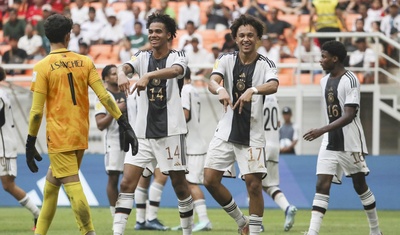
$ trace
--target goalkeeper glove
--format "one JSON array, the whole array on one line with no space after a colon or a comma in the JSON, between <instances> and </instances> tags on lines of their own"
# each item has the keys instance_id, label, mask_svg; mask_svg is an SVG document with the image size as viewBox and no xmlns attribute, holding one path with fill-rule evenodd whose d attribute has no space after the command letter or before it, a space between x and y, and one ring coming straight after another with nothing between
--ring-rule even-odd
<instances>
[{"instance_id":1,"label":"goalkeeper glove","mask_svg":"<svg viewBox=\"0 0 400 235\"><path fill-rule=\"evenodd\" d=\"M121 116L117 121L118 123L122 128L123 129L121 133L122 134L123 148L125 152L128 152L129 150L129 146L131 146L133 156L137 154L138 150L138 141L134 131L128 121L125 115L121 115Z\"/></svg>"},{"instance_id":2,"label":"goalkeeper glove","mask_svg":"<svg viewBox=\"0 0 400 235\"><path fill-rule=\"evenodd\" d=\"M36 141L36 137L28 135L26 143L26 161L28 166L31 171L35 173L38 172L38 167L35 162L35 158L37 161L41 161L42 159L35 146Z\"/></svg>"}]
</instances>

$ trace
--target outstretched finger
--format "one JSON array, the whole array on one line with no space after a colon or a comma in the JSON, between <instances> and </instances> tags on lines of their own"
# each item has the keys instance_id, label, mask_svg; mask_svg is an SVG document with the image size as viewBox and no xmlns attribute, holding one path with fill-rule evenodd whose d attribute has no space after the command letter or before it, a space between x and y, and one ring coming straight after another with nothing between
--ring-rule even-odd
<instances>
[{"instance_id":1,"label":"outstretched finger","mask_svg":"<svg viewBox=\"0 0 400 235\"><path fill-rule=\"evenodd\" d=\"M136 84L134 84L132 90L131 89L130 94L131 96L136 89L137 89Z\"/></svg>"},{"instance_id":2,"label":"outstretched finger","mask_svg":"<svg viewBox=\"0 0 400 235\"><path fill-rule=\"evenodd\" d=\"M223 100L224 110L225 114L227 111L228 101L227 100Z\"/></svg>"},{"instance_id":3,"label":"outstretched finger","mask_svg":"<svg viewBox=\"0 0 400 235\"><path fill-rule=\"evenodd\" d=\"M238 101L239 103L239 114L241 114L243 108L243 104L244 102L240 100Z\"/></svg>"}]
</instances>

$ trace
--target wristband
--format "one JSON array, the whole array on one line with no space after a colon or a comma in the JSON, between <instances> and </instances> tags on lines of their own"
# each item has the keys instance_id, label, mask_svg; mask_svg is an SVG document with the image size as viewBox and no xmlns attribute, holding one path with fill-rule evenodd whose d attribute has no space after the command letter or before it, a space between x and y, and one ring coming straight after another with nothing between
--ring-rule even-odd
<instances>
[{"instance_id":1,"label":"wristband","mask_svg":"<svg viewBox=\"0 0 400 235\"><path fill-rule=\"evenodd\" d=\"M252 87L249 89L252 89L254 93L254 94L258 94L258 91L256 87Z\"/></svg>"},{"instance_id":2,"label":"wristband","mask_svg":"<svg viewBox=\"0 0 400 235\"><path fill-rule=\"evenodd\" d=\"M226 89L224 87L220 87L216 89L216 93L219 94L219 91L222 89Z\"/></svg>"}]
</instances>

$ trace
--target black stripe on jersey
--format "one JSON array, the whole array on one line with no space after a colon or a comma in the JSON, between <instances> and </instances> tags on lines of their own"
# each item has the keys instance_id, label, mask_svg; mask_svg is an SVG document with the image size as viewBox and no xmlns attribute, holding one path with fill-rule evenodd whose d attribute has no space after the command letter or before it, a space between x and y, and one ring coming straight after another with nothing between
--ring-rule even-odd
<instances>
[{"instance_id":1,"label":"black stripe on jersey","mask_svg":"<svg viewBox=\"0 0 400 235\"><path fill-rule=\"evenodd\" d=\"M166 89L167 79L152 79L148 84L146 89L148 100L147 124L146 127L146 138L160 138L168 136L168 125L167 102L167 95ZM157 61L151 54L149 60L147 72L155 71L158 69L162 69L166 67L167 56Z\"/></svg>"},{"instance_id":2,"label":"black stripe on jersey","mask_svg":"<svg viewBox=\"0 0 400 235\"><path fill-rule=\"evenodd\" d=\"M187 165L186 156L187 156L186 149L187 149L186 144L186 140L185 135L180 135L180 145L181 151L180 156L182 160L182 165Z\"/></svg>"},{"instance_id":3,"label":"black stripe on jersey","mask_svg":"<svg viewBox=\"0 0 400 235\"><path fill-rule=\"evenodd\" d=\"M244 103L243 108L241 114L239 114L239 107L232 111L235 113L233 114L231 130L228 140L230 142L236 143L248 146L250 145L250 133L251 111L251 102L247 102L249 103ZM233 79L232 92L233 104L235 104L239 98L248 88L252 87L252 80L254 72L258 59L251 64L245 65L240 62L239 56L237 56L233 70Z\"/></svg>"},{"instance_id":4,"label":"black stripe on jersey","mask_svg":"<svg viewBox=\"0 0 400 235\"><path fill-rule=\"evenodd\" d=\"M349 71L348 71L344 74L348 77L346 78L349 78L351 86L351 88L356 88L357 86L357 79L353 73Z\"/></svg>"},{"instance_id":5,"label":"black stripe on jersey","mask_svg":"<svg viewBox=\"0 0 400 235\"><path fill-rule=\"evenodd\" d=\"M135 57L139 56L142 51L140 50L138 51L134 54Z\"/></svg>"},{"instance_id":6,"label":"black stripe on jersey","mask_svg":"<svg viewBox=\"0 0 400 235\"><path fill-rule=\"evenodd\" d=\"M325 99L327 111L328 118L330 123L334 122L342 116L342 112L338 95L338 86L340 82L341 78L328 78L325 89ZM344 151L344 136L342 128L338 128L329 132L328 133L328 144L326 148L327 150L340 151Z\"/></svg>"},{"instance_id":7,"label":"black stripe on jersey","mask_svg":"<svg viewBox=\"0 0 400 235\"><path fill-rule=\"evenodd\" d=\"M224 78L224 77L222 73L218 72L212 72L210 76L210 77L215 74L216 75L218 75L222 77L223 80Z\"/></svg>"},{"instance_id":8,"label":"black stripe on jersey","mask_svg":"<svg viewBox=\"0 0 400 235\"><path fill-rule=\"evenodd\" d=\"M268 58L260 54L259 55L259 60L266 61L271 68L276 68L276 66L274 62Z\"/></svg>"},{"instance_id":9,"label":"black stripe on jersey","mask_svg":"<svg viewBox=\"0 0 400 235\"><path fill-rule=\"evenodd\" d=\"M6 125L5 124L5 105L6 107L5 103L1 97L0 99L3 104L3 106L1 110L0 111L0 133L3 149L3 154L2 156L6 157L5 152L5 143L3 133L2 126Z\"/></svg>"},{"instance_id":10,"label":"black stripe on jersey","mask_svg":"<svg viewBox=\"0 0 400 235\"><path fill-rule=\"evenodd\" d=\"M223 53L219 55L218 60L222 58L223 56L230 55L235 55L239 53L236 51L232 52L229 52Z\"/></svg>"}]
</instances>

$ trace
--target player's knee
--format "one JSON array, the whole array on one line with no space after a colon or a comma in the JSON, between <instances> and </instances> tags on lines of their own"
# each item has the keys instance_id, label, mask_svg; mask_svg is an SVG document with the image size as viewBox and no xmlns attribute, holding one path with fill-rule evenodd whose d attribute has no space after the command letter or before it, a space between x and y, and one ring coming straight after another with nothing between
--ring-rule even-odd
<instances>
[{"instance_id":1,"label":"player's knee","mask_svg":"<svg viewBox=\"0 0 400 235\"><path fill-rule=\"evenodd\" d=\"M330 182L318 182L316 186L316 192L319 193L327 195L329 195L330 189Z\"/></svg>"},{"instance_id":2,"label":"player's knee","mask_svg":"<svg viewBox=\"0 0 400 235\"><path fill-rule=\"evenodd\" d=\"M253 180L251 181L246 183L246 185L249 195L257 195L261 193L262 191L262 186L261 182L260 182L257 180Z\"/></svg>"},{"instance_id":3,"label":"player's knee","mask_svg":"<svg viewBox=\"0 0 400 235\"><path fill-rule=\"evenodd\" d=\"M12 192L15 185L12 183L7 183L9 182L5 183L3 182L2 186L3 186L4 191L9 192L7 193L11 193Z\"/></svg>"},{"instance_id":4,"label":"player's knee","mask_svg":"<svg viewBox=\"0 0 400 235\"><path fill-rule=\"evenodd\" d=\"M361 183L355 182L354 181L353 186L358 195L360 195L364 193L368 190L368 186L364 183L366 182L359 182Z\"/></svg>"},{"instance_id":5,"label":"player's knee","mask_svg":"<svg viewBox=\"0 0 400 235\"><path fill-rule=\"evenodd\" d=\"M120 184L120 191L123 192L134 192L137 186L137 184L134 184L130 182L130 181L125 178L123 178Z\"/></svg>"}]
</instances>

